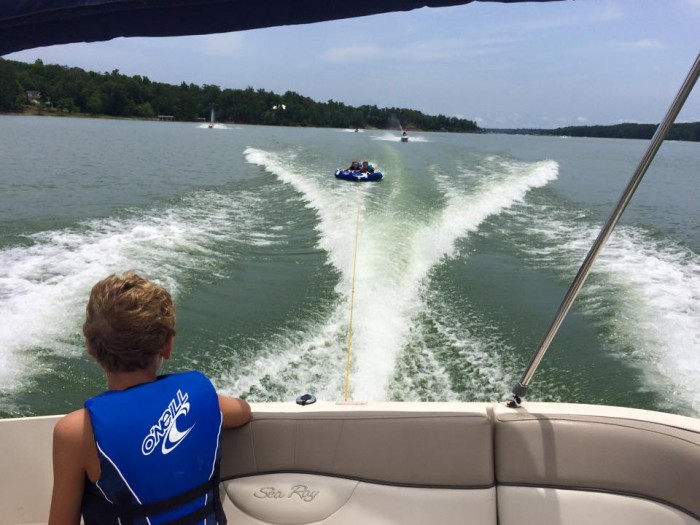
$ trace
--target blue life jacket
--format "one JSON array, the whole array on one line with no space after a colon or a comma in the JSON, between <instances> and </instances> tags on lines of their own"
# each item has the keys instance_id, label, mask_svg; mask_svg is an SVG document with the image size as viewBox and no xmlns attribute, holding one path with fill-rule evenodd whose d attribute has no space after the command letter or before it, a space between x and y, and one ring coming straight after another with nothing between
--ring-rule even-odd
<instances>
[{"instance_id":1,"label":"blue life jacket","mask_svg":"<svg viewBox=\"0 0 700 525\"><path fill-rule=\"evenodd\" d=\"M87 480L81 511L86 525L99 524L143 525L172 524L182 525L198 523L207 525L226 524L218 490L222 420L217 393L208 378L199 372L191 371L159 377L156 381L119 391L107 391L86 401L99 456L101 472L100 479L94 484Z\"/></svg>"}]
</instances>

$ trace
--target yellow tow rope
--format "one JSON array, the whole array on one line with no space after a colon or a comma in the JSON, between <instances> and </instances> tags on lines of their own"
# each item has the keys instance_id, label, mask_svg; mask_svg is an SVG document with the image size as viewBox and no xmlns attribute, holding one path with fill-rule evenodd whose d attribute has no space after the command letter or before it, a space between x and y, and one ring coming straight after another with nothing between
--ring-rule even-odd
<instances>
[{"instance_id":1,"label":"yellow tow rope","mask_svg":"<svg viewBox=\"0 0 700 525\"><path fill-rule=\"evenodd\" d=\"M344 401L347 402L349 393L349 383L351 363L352 328L353 322L354 299L355 287L356 263L358 247L359 224L360 212L360 206L358 206L355 231L355 239L353 259L352 280L350 303L349 328L348 327L347 350L346 375L344 397Z\"/></svg>"}]
</instances>

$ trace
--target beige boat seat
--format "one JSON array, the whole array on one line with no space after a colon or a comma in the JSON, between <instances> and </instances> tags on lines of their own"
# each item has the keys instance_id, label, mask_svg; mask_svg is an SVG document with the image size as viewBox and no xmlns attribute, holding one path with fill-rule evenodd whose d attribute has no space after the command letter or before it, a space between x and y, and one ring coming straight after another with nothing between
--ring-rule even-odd
<instances>
[{"instance_id":1,"label":"beige boat seat","mask_svg":"<svg viewBox=\"0 0 700 525\"><path fill-rule=\"evenodd\" d=\"M656 412L611 407L532 402L517 411L495 403L376 403L354 406L319 403L305 407L288 404L254 404L254 420L244 427L226 431L222 439L221 496L230 523L237 525L375 525L700 525L700 420ZM51 493L51 435L58 416L0 421L0 524L46 524Z\"/></svg>"},{"instance_id":2,"label":"beige boat seat","mask_svg":"<svg viewBox=\"0 0 700 525\"><path fill-rule=\"evenodd\" d=\"M372 410L353 411L330 404L301 408L294 413L277 412L272 408L256 413L254 421L242 429L227 432L224 438L221 474L226 514L234 524L322 524L326 525L389 524L446 524L493 525L497 524L493 458L493 436L491 419L484 404L454 405L409 405L403 410L396 405L382 409L382 403Z\"/></svg>"},{"instance_id":3,"label":"beige boat seat","mask_svg":"<svg viewBox=\"0 0 700 525\"><path fill-rule=\"evenodd\" d=\"M549 523L564 525L604 524L617 525L698 525L700 519L700 427L697 420L682 418L669 422L669 415L646 411L608 407L577 405L528 404L527 409L513 410L500 405L495 407L495 456L499 525L537 525ZM676 426L680 420L686 420L691 428Z\"/></svg>"}]
</instances>

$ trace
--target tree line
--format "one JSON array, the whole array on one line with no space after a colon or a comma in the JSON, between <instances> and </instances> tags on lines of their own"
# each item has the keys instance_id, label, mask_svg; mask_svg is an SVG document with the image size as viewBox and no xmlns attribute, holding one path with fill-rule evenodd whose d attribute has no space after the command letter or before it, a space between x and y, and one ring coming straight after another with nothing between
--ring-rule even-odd
<instances>
[{"instance_id":1,"label":"tree line","mask_svg":"<svg viewBox=\"0 0 700 525\"><path fill-rule=\"evenodd\" d=\"M183 82L179 85L154 82L144 75L126 76L117 70L107 73L88 72L79 68L44 64L40 59L31 64L0 59L0 112L21 112L30 103L41 110L70 114L103 115L117 117L151 119L166 115L181 121L209 120L211 108L215 108L216 121L249 124L345 128L418 129L426 131L479 132L479 128L474 121L454 117L426 115L419 111L402 108L379 108L375 105L350 106L337 101L318 102L292 91L280 95L263 89L223 89L215 85L197 85ZM39 97L29 102L27 92Z\"/></svg>"},{"instance_id":2,"label":"tree line","mask_svg":"<svg viewBox=\"0 0 700 525\"><path fill-rule=\"evenodd\" d=\"M650 140L657 128L656 124L623 123L614 125L572 126L553 129L502 129L482 130L487 133L523 134L532 135L563 136L601 138L621 138ZM690 141L700 142L700 122L692 123L677 123L672 125L666 137L667 140Z\"/></svg>"},{"instance_id":3,"label":"tree line","mask_svg":"<svg viewBox=\"0 0 700 525\"><path fill-rule=\"evenodd\" d=\"M649 141L657 130L657 124L646 124L624 123L622 124L604 126L600 125L592 126L576 126L559 128L555 130L541 130L539 134L579 137L622 138L644 139ZM666 137L666 140L690 141L700 141L700 122L693 123L677 123L672 125Z\"/></svg>"}]
</instances>

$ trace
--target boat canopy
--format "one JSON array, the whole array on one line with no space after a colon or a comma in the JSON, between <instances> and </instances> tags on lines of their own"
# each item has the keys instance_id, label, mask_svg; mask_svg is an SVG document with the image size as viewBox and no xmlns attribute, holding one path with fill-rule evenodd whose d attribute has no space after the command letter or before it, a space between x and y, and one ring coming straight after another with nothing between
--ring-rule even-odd
<instances>
[{"instance_id":1,"label":"boat canopy","mask_svg":"<svg viewBox=\"0 0 700 525\"><path fill-rule=\"evenodd\" d=\"M424 7L445 7L483 1L508 3L558 0L354 0L343 2L323 0L17 0L0 0L0 56L20 50L66 43L104 41L119 37L149 36L156 37L220 33L287 25L304 24L364 16L397 11L407 11Z\"/></svg>"}]
</instances>

